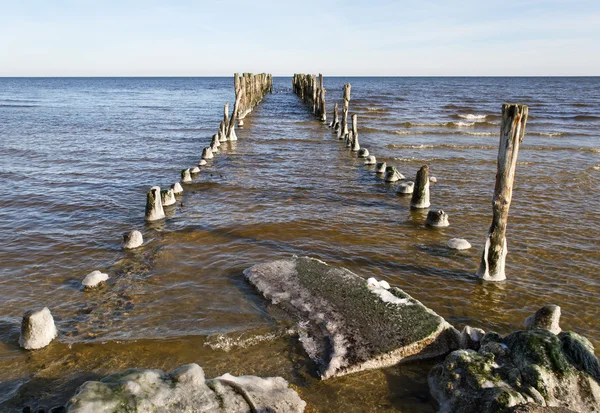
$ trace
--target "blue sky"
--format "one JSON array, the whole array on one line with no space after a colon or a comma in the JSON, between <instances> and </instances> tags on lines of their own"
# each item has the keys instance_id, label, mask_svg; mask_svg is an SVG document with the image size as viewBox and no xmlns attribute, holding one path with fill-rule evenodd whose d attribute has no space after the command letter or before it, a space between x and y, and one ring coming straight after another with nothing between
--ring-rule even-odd
<instances>
[{"instance_id":1,"label":"blue sky","mask_svg":"<svg viewBox=\"0 0 600 413\"><path fill-rule=\"evenodd\" d=\"M577 0L561 1L545 0L497 1L339 1L335 0L284 2L257 0L233 1L61 1L0 1L0 76L191 76L230 75L234 72L268 72L278 75L290 75L295 72L321 72L327 75L376 75L421 76L434 75L600 75L600 1Z\"/></svg>"}]
</instances>

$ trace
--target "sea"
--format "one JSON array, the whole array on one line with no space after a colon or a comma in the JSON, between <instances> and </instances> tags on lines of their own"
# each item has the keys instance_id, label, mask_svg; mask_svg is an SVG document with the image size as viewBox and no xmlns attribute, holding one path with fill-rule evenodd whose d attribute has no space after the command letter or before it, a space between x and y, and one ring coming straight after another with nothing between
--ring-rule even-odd
<instances>
[{"instance_id":1,"label":"sea","mask_svg":"<svg viewBox=\"0 0 600 413\"><path fill-rule=\"evenodd\" d=\"M298 340L292 319L267 302L244 278L243 270L257 263L294 255L314 257L399 287L459 328L468 325L504 334L523 328L524 319L546 303L562 307L561 328L583 334L598 348L600 338L600 78L506 77L329 77L325 74L328 123L346 82L352 85L349 114L358 114L359 144L413 181L419 167L427 164L438 182L431 185L431 209L447 212L451 226L435 230L424 225L427 210L410 210L410 199L397 193L399 182L387 183L342 143L291 90L291 77L274 77L273 89L236 130L239 141L226 143L189 186L175 206L166 208L167 220L149 224L143 221L147 190L156 185L166 189L179 180L181 169L195 166L223 117L223 104L234 104L233 78L0 78L0 184L4 190L0 205L0 412L13 412L64 405L82 383L131 367L155 368L170 371L185 363L199 363L209 378L229 372L235 375L282 376L292 384L313 411L370 411L435 412L436 406L427 389L427 372L438 360L417 362L321 381ZM506 282L483 282L475 276L491 219L502 103L528 104L529 116L519 155L507 232ZM19 349L18 340L23 312L46 306L52 311L60 336L47 348L32 352ZM110 275L105 287L83 292L80 280L95 269ZM124 233L136 229L144 233L145 245L129 252L120 248ZM473 248L463 251L451 250L445 245L450 238L467 238Z\"/></svg>"}]
</instances>

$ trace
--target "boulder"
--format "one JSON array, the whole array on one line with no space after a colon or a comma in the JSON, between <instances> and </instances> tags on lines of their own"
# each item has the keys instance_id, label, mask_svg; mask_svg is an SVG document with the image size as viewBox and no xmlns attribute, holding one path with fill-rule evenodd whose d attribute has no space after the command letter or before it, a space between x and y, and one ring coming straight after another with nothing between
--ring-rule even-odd
<instances>
[{"instance_id":1,"label":"boulder","mask_svg":"<svg viewBox=\"0 0 600 413\"><path fill-rule=\"evenodd\" d=\"M414 189L414 182L410 181L406 182L404 182L399 184L398 191L399 194L412 194Z\"/></svg>"},{"instance_id":2,"label":"boulder","mask_svg":"<svg viewBox=\"0 0 600 413\"><path fill-rule=\"evenodd\" d=\"M447 243L448 248L458 250L463 250L470 249L471 245L467 240L458 238L451 238Z\"/></svg>"},{"instance_id":3,"label":"boulder","mask_svg":"<svg viewBox=\"0 0 600 413\"><path fill-rule=\"evenodd\" d=\"M538 310L534 315L530 316L525 320L524 325L527 329L544 329L556 334L560 333L562 331L559 324L561 312L560 306L555 305L546 305Z\"/></svg>"},{"instance_id":4,"label":"boulder","mask_svg":"<svg viewBox=\"0 0 600 413\"><path fill-rule=\"evenodd\" d=\"M21 327L21 331L19 341L19 345L26 350L33 350L40 349L47 346L58 334L50 310L46 307L39 310L31 310L26 312L23 317Z\"/></svg>"},{"instance_id":5,"label":"boulder","mask_svg":"<svg viewBox=\"0 0 600 413\"><path fill-rule=\"evenodd\" d=\"M93 271L85 276L82 282L84 289L92 289L97 287L104 282L109 279L108 274L96 270Z\"/></svg>"},{"instance_id":6,"label":"boulder","mask_svg":"<svg viewBox=\"0 0 600 413\"><path fill-rule=\"evenodd\" d=\"M125 249L135 249L143 244L143 236L141 232L137 230L133 230L123 235L123 239L122 248Z\"/></svg>"},{"instance_id":7,"label":"boulder","mask_svg":"<svg viewBox=\"0 0 600 413\"><path fill-rule=\"evenodd\" d=\"M545 407L560 407L580 412L600 412L600 364L589 341L576 333L564 332L557 335L543 328L515 332L503 338L495 333L487 333L481 340L479 350L458 350L447 356L444 362L434 367L429 374L428 380L431 393L440 405L439 412L473 413L486 412L503 412L515 406L529 404Z\"/></svg>"},{"instance_id":8,"label":"boulder","mask_svg":"<svg viewBox=\"0 0 600 413\"><path fill-rule=\"evenodd\" d=\"M449 215L442 210L436 211L429 211L426 218L426 225L432 227L445 227L449 226L448 216Z\"/></svg>"},{"instance_id":9,"label":"boulder","mask_svg":"<svg viewBox=\"0 0 600 413\"><path fill-rule=\"evenodd\" d=\"M306 404L294 390L290 389L287 381L280 377L262 378L254 376L244 376L236 377L228 374L212 379L207 380L201 367L197 364L190 364L179 367L168 375L161 370L139 369L131 369L105 377L100 381L92 381L84 383L67 405L68 413L83 413L100 412L109 413L126 412L149 413L153 412L176 413L182 412L193 413L236 413L259 412L298 413L304 412Z\"/></svg>"},{"instance_id":10,"label":"boulder","mask_svg":"<svg viewBox=\"0 0 600 413\"><path fill-rule=\"evenodd\" d=\"M319 260L306 257L294 257L256 265L244 271L245 276L268 300L282 308L298 322L301 342L308 356L316 363L321 378L326 379L364 370L392 366L403 360L441 356L458 348L459 333L442 318L400 289L389 285L385 281L366 280L344 268L330 266Z\"/></svg>"},{"instance_id":11,"label":"boulder","mask_svg":"<svg viewBox=\"0 0 600 413\"><path fill-rule=\"evenodd\" d=\"M161 201L163 206L168 206L172 205L176 203L175 193L174 193L173 189L170 189L166 190L161 190Z\"/></svg>"}]
</instances>

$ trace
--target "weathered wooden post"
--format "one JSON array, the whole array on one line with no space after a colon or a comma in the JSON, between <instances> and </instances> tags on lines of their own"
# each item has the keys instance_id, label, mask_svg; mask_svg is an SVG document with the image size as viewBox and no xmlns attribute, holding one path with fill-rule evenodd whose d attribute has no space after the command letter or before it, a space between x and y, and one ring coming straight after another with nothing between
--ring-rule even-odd
<instances>
[{"instance_id":1,"label":"weathered wooden post","mask_svg":"<svg viewBox=\"0 0 600 413\"><path fill-rule=\"evenodd\" d=\"M411 209L421 209L430 207L429 186L429 179L428 175L429 169L427 165L423 165L417 173L413 189L413 192L410 205Z\"/></svg>"},{"instance_id":2,"label":"weathered wooden post","mask_svg":"<svg viewBox=\"0 0 600 413\"><path fill-rule=\"evenodd\" d=\"M507 253L506 231L508 214L512 196L512 192L519 147L524 137L529 106L517 104L503 104L502 109L502 116L496 178L493 200L493 214L492 223L489 230L477 275L481 279L489 281L501 281L506 279L505 270L505 260Z\"/></svg>"},{"instance_id":3,"label":"weathered wooden post","mask_svg":"<svg viewBox=\"0 0 600 413\"><path fill-rule=\"evenodd\" d=\"M354 153L355 152L359 151L360 147L358 140L357 121L357 114L353 114L352 117L352 136L351 149Z\"/></svg>"},{"instance_id":4,"label":"weathered wooden post","mask_svg":"<svg viewBox=\"0 0 600 413\"><path fill-rule=\"evenodd\" d=\"M241 80L236 73L235 76L234 85L236 97L233 110L227 130L227 134L226 138L231 141L237 141L237 136L235 132L235 123L238 117L238 114L241 103L243 92Z\"/></svg>"},{"instance_id":5,"label":"weathered wooden post","mask_svg":"<svg viewBox=\"0 0 600 413\"><path fill-rule=\"evenodd\" d=\"M165 216L161 200L160 187L154 186L148 191L145 212L145 220L149 222L158 220L166 218Z\"/></svg>"},{"instance_id":6,"label":"weathered wooden post","mask_svg":"<svg viewBox=\"0 0 600 413\"><path fill-rule=\"evenodd\" d=\"M333 120L332 121L330 125L330 126L332 129L332 131L337 131L339 128L339 124L338 107L338 103L336 102L334 106Z\"/></svg>"},{"instance_id":7,"label":"weathered wooden post","mask_svg":"<svg viewBox=\"0 0 600 413\"><path fill-rule=\"evenodd\" d=\"M344 98L342 114L341 130L341 134L339 135L340 139L344 139L348 133L348 116L349 104L351 93L351 84L345 84L343 91L343 100Z\"/></svg>"},{"instance_id":8,"label":"weathered wooden post","mask_svg":"<svg viewBox=\"0 0 600 413\"><path fill-rule=\"evenodd\" d=\"M224 117L223 121L225 126L227 126L229 123L229 114L228 116L229 108L229 103L226 103L224 106Z\"/></svg>"},{"instance_id":9,"label":"weathered wooden post","mask_svg":"<svg viewBox=\"0 0 600 413\"><path fill-rule=\"evenodd\" d=\"M319 73L319 84L320 94L319 98L320 98L319 102L320 114L320 121L325 122L326 122L326 106L325 93L323 75Z\"/></svg>"}]
</instances>

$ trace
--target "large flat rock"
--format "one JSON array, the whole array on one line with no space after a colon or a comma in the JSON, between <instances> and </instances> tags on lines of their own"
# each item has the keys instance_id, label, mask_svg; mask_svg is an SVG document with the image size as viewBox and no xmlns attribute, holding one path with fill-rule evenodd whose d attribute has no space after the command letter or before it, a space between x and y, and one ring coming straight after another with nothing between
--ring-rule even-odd
<instances>
[{"instance_id":1,"label":"large flat rock","mask_svg":"<svg viewBox=\"0 0 600 413\"><path fill-rule=\"evenodd\" d=\"M281 307L298 321L301 342L309 357L317 364L322 380L364 370L392 366L403 360L441 356L458 348L458 332L441 317L401 290L373 280L368 281L344 268L330 266L319 260L306 257L294 257L253 266L243 272L249 281L271 302Z\"/></svg>"}]
</instances>

